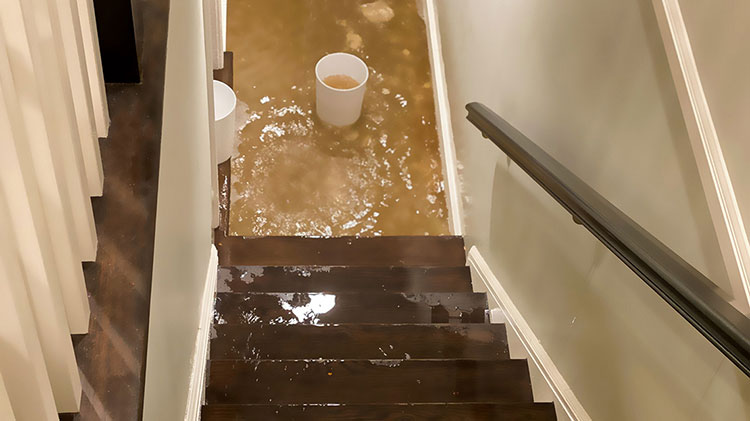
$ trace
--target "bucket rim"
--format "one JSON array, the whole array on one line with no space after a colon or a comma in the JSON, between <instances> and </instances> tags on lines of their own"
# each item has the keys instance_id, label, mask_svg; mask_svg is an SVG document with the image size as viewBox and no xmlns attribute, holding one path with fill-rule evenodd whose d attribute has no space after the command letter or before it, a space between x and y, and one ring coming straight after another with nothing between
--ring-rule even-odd
<instances>
[{"instance_id":1,"label":"bucket rim","mask_svg":"<svg viewBox=\"0 0 750 421\"><path fill-rule=\"evenodd\" d=\"M339 92L350 92L359 89L366 84L369 79L369 69L366 63L359 57L350 53L340 52L333 53L327 54L320 58L316 64L315 71L316 79L325 86L330 89ZM332 87L324 82L320 76L319 69L321 63L327 58L331 57L333 56L344 56L349 57L355 59L359 63L360 63L365 71L365 77L356 87L345 89L336 88Z\"/></svg>"}]
</instances>

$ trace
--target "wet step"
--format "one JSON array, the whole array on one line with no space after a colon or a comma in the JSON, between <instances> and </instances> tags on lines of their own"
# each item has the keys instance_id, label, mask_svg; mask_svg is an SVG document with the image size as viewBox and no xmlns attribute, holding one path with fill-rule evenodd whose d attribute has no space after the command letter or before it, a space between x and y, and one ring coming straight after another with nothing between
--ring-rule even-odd
<instances>
[{"instance_id":1,"label":"wet step","mask_svg":"<svg viewBox=\"0 0 750 421\"><path fill-rule=\"evenodd\" d=\"M382 325L294 326L255 324L251 325L215 325L210 348L210 359L236 359L240 360L257 359L459 359L476 359L499 360L509 358L505 326L497 324L435 325Z\"/></svg>"},{"instance_id":2,"label":"wet step","mask_svg":"<svg viewBox=\"0 0 750 421\"><path fill-rule=\"evenodd\" d=\"M242 293L249 292L313 292L317 291L340 292L472 292L470 271L467 266L451 267L353 267L331 266L274 266L270 267L256 266L232 266L220 268L218 272L218 291Z\"/></svg>"},{"instance_id":3,"label":"wet step","mask_svg":"<svg viewBox=\"0 0 750 421\"><path fill-rule=\"evenodd\" d=\"M340 421L345 420L378 421L432 420L453 421L552 421L556 420L554 406L550 403L482 404L451 404L354 405L340 405L336 406L316 405L207 405L202 408L202 421L223 421L243 419L298 421Z\"/></svg>"},{"instance_id":4,"label":"wet step","mask_svg":"<svg viewBox=\"0 0 750 421\"><path fill-rule=\"evenodd\" d=\"M228 236L220 239L218 245L220 266L252 265L261 266L316 265L349 266L465 266L465 258L463 238L454 236L407 236L314 238L300 237L261 237L257 238Z\"/></svg>"},{"instance_id":5,"label":"wet step","mask_svg":"<svg viewBox=\"0 0 750 421\"><path fill-rule=\"evenodd\" d=\"M444 402L508 403L532 403L532 396L527 364L525 360L480 361L470 360L405 360L289 361L255 361L219 360L210 362L208 383L205 397L207 404L232 403L236 404L373 403L421 403Z\"/></svg>"},{"instance_id":6,"label":"wet step","mask_svg":"<svg viewBox=\"0 0 750 421\"><path fill-rule=\"evenodd\" d=\"M225 293L218 293L215 305L214 320L215 324L244 324L261 323L287 325L303 324L308 325L317 325L347 323L402 324L441 323L485 323L486 319L487 300L485 293L427 293L419 294L397 293L253 293L246 294Z\"/></svg>"}]
</instances>

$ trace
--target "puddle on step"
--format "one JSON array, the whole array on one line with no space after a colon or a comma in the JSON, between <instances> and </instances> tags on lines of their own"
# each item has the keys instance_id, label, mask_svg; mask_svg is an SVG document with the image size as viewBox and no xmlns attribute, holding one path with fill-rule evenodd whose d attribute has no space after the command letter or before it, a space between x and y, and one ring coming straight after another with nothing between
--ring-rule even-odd
<instances>
[{"instance_id":1,"label":"puddle on step","mask_svg":"<svg viewBox=\"0 0 750 421\"><path fill-rule=\"evenodd\" d=\"M238 145L232 160L232 177L229 231L231 235L259 236L276 235L299 235L316 236L441 235L449 232L425 27L413 0L230 0L228 16L228 49L234 52L234 88L242 105L238 109ZM337 51L349 52L364 59L371 71L362 116L352 127L340 129L324 126L315 115L315 64L323 55Z\"/></svg>"}]
</instances>

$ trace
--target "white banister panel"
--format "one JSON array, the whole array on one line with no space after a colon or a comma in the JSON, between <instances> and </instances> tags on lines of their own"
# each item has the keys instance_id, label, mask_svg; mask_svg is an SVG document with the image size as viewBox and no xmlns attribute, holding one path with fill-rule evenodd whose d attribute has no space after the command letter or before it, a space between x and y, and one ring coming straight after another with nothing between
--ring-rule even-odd
<instances>
[{"instance_id":1,"label":"white banister panel","mask_svg":"<svg viewBox=\"0 0 750 421\"><path fill-rule=\"evenodd\" d=\"M86 64L77 0L56 0L58 11L67 68L69 73L76 120L80 140L87 186L89 195L94 196L101 196L103 187L103 173L98 141L94 119L94 112L92 104L92 95Z\"/></svg>"},{"instance_id":2,"label":"white banister panel","mask_svg":"<svg viewBox=\"0 0 750 421\"><path fill-rule=\"evenodd\" d=\"M3 0L0 16L0 239L0 368L0 420L56 420L58 412L79 412L82 387L70 334L88 333L90 310L81 261L96 260L97 239L90 196L103 194L103 174L98 138L107 136L109 120L92 0Z\"/></svg>"},{"instance_id":3,"label":"white banister panel","mask_svg":"<svg viewBox=\"0 0 750 421\"><path fill-rule=\"evenodd\" d=\"M55 420L57 416L57 409L41 349L27 292L23 282L18 282L22 275L12 243L4 240L0 245L0 320L0 341L4 344L0 349L0 371L3 375L7 394L15 415L20 420ZM10 235L5 207L5 199L0 196L0 232L4 238Z\"/></svg>"},{"instance_id":4,"label":"white banister panel","mask_svg":"<svg viewBox=\"0 0 750 421\"><path fill-rule=\"evenodd\" d=\"M85 58L89 81L92 93L92 101L97 135L101 138L107 137L110 123L105 86L100 54L98 34L96 24L93 4L93 0L76 0L78 4L79 17L85 54Z\"/></svg>"},{"instance_id":5,"label":"white banister panel","mask_svg":"<svg viewBox=\"0 0 750 421\"><path fill-rule=\"evenodd\" d=\"M38 76L38 80L43 97L41 102L45 120L48 125L50 144L53 151L53 162L64 182L74 225L74 232L81 261L95 261L97 241L92 209L84 174L81 148L75 116L70 83L64 56L59 20L56 8L56 0L28 0L21 3L27 23L27 31L30 41L32 57L35 57L33 70Z\"/></svg>"},{"instance_id":6,"label":"white banister panel","mask_svg":"<svg viewBox=\"0 0 750 421\"><path fill-rule=\"evenodd\" d=\"M0 227L3 240L0 245L2 253L0 257L4 270L5 291L0 292L0 311L5 311L0 318L3 331L8 338L3 343L11 343L14 339L21 346L19 335L23 338L23 347L7 355L0 355L0 364L8 364L12 370L24 369L15 374L9 387L15 387L25 375L28 381L36 379L36 385L27 387L12 398L13 403L24 396L32 397L43 392L40 388L45 384L50 387L58 412L76 412L80 404L81 386L72 345L58 269L53 262L52 238L46 229L40 196L30 166L21 164L18 145L28 145L23 118L18 111L22 108L16 95L13 81L18 72L13 72L8 57L18 57L6 48L7 30L12 35L25 38L18 30L23 28L18 19L8 24L21 10L18 3L12 3L3 10L0 28L0 137L3 141L0 145ZM17 412L22 419L47 419L47 417L26 417ZM35 377L28 374L43 368L44 372ZM25 366L13 358L28 362ZM8 367L0 367L6 374ZM86 301L85 289L82 297Z\"/></svg>"},{"instance_id":7,"label":"white banister panel","mask_svg":"<svg viewBox=\"0 0 750 421\"><path fill-rule=\"evenodd\" d=\"M0 16L4 26L5 41L2 45L4 51L6 44L11 54L4 54L0 73L4 95L12 103L7 108L17 125L15 132L17 136L8 136L4 147L12 152L3 154L3 159L7 160L2 169L10 174L2 180L17 189L25 190L25 199L29 204L27 211L19 210L19 218L26 214L31 222L19 225L19 229L28 230L30 234L21 238L31 241L31 235L35 235L39 245L37 255L45 264L55 266L45 271L61 281L66 313L70 333L84 333L88 331L89 308L77 244L73 231L72 215L65 187L54 167L54 153L42 110L41 90L34 73L27 70L35 68L25 27L20 0L8 3ZM29 267L43 268L41 264L35 266L32 260ZM53 255L54 264L49 263L48 255ZM19 181L11 181L14 173ZM31 254L23 254L31 259Z\"/></svg>"},{"instance_id":8,"label":"white banister panel","mask_svg":"<svg viewBox=\"0 0 750 421\"><path fill-rule=\"evenodd\" d=\"M23 258L32 269L45 271L45 276L53 280L61 285L67 319L72 333L87 333L90 312L82 267L70 247L60 247L53 250L53 243L44 214L44 207L34 172L31 155L22 117L18 108L18 101L7 56L1 56L0 61L0 92L3 99L2 110L10 125L4 136L5 140L0 146L0 185L8 198L19 198L13 201L10 207L12 216L17 223L14 227L25 251Z\"/></svg>"}]
</instances>

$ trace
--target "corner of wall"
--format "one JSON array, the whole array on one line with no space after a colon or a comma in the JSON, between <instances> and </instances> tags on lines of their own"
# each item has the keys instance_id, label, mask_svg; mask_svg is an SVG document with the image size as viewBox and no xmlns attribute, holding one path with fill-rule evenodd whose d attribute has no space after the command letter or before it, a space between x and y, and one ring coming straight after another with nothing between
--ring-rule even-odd
<instances>
[{"instance_id":1,"label":"corner of wall","mask_svg":"<svg viewBox=\"0 0 750 421\"><path fill-rule=\"evenodd\" d=\"M458 171L458 162L454 143L449 100L443 59L437 10L434 0L423 0L418 3L420 14L425 21L427 33L428 48L433 78L433 95L435 99L436 119L440 144L444 182L449 215L449 226L452 235L464 235L463 208Z\"/></svg>"}]
</instances>

